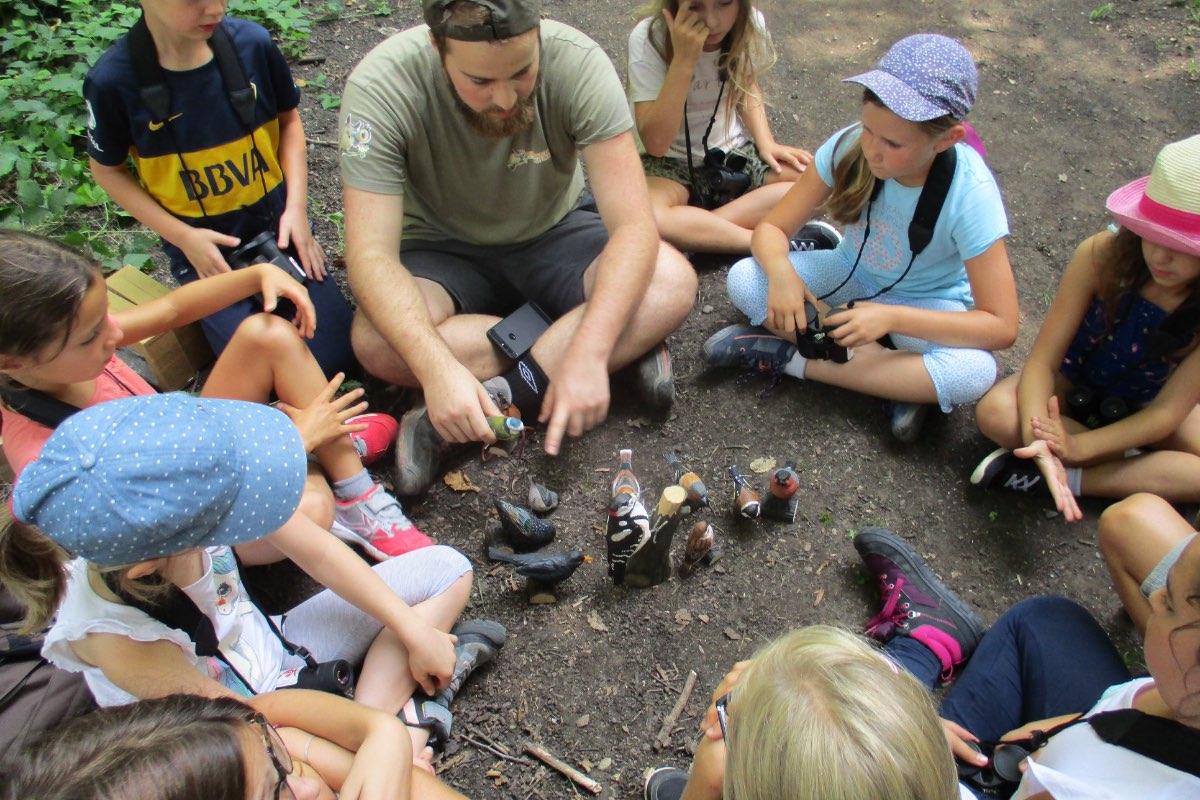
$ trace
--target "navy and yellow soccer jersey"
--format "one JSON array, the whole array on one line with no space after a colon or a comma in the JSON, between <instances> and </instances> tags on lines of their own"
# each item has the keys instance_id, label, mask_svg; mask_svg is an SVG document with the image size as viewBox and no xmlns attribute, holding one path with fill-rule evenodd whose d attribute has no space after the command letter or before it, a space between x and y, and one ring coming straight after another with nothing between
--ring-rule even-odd
<instances>
[{"instance_id":1,"label":"navy and yellow soccer jersey","mask_svg":"<svg viewBox=\"0 0 1200 800\"><path fill-rule=\"evenodd\" d=\"M172 100L168 120L156 120L141 99L127 37L120 40L93 65L83 85L88 117L88 154L103 166L121 166L130 157L143 186L168 212L192 225L216 230L245 240L265 230L274 230L286 203L286 188L278 159L279 139L278 114L298 107L299 95L285 60L265 29L254 23L226 17L221 24L229 34L256 97L253 140L233 109L215 58L193 71L164 71Z\"/></svg>"}]
</instances>

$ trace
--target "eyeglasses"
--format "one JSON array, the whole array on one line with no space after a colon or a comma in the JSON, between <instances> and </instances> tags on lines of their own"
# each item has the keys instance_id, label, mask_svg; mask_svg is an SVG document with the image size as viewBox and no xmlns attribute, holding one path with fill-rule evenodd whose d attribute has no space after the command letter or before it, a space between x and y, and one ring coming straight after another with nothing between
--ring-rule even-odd
<instances>
[{"instance_id":1,"label":"eyeglasses","mask_svg":"<svg viewBox=\"0 0 1200 800\"><path fill-rule=\"evenodd\" d=\"M263 716L255 714L254 721L259 727L270 758L278 776L278 780L273 793L274 800L295 800L295 796L287 782L288 778L293 771L293 762L285 744L274 727L269 724Z\"/></svg>"},{"instance_id":2,"label":"eyeglasses","mask_svg":"<svg viewBox=\"0 0 1200 800\"><path fill-rule=\"evenodd\" d=\"M715 701L715 707L723 739L727 739L727 708L732 692L727 692Z\"/></svg>"}]
</instances>

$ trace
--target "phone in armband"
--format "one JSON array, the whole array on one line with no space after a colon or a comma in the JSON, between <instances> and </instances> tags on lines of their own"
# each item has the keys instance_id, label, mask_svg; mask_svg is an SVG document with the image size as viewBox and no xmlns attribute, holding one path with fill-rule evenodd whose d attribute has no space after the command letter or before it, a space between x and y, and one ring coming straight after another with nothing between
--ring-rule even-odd
<instances>
[{"instance_id":1,"label":"phone in armband","mask_svg":"<svg viewBox=\"0 0 1200 800\"><path fill-rule=\"evenodd\" d=\"M489 340L509 359L517 360L526 354L537 340L550 327L551 321L535 302L529 301L490 328L487 334Z\"/></svg>"}]
</instances>

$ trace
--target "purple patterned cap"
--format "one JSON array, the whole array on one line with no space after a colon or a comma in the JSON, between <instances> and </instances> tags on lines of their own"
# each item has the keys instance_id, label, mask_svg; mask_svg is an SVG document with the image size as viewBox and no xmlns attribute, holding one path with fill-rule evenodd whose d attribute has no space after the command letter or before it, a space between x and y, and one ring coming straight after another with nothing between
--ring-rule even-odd
<instances>
[{"instance_id":1,"label":"purple patterned cap","mask_svg":"<svg viewBox=\"0 0 1200 800\"><path fill-rule=\"evenodd\" d=\"M875 70L843 80L863 85L875 93L888 109L904 119L915 122L927 121L947 114L958 120L964 120L975 101L978 84L977 69L972 57L959 41L943 35L926 33L911 35L894 44L880 61Z\"/></svg>"}]
</instances>

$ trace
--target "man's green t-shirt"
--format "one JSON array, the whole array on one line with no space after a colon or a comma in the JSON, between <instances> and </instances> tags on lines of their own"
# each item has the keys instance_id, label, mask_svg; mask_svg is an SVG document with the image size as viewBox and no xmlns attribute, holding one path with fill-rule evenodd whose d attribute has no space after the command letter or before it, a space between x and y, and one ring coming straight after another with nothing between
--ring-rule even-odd
<instances>
[{"instance_id":1,"label":"man's green t-shirt","mask_svg":"<svg viewBox=\"0 0 1200 800\"><path fill-rule=\"evenodd\" d=\"M578 149L629 131L633 125L621 82L610 60L593 40L569 26L547 20L541 24L541 56L534 123L510 139L488 139L471 128L456 104L452 87L425 25L398 33L372 50L349 76L341 108L340 167L345 184L366 192L404 196L403 238L408 239L451 239L477 244L509 244L531 240L546 231L577 206L584 184Z\"/></svg>"}]
</instances>

